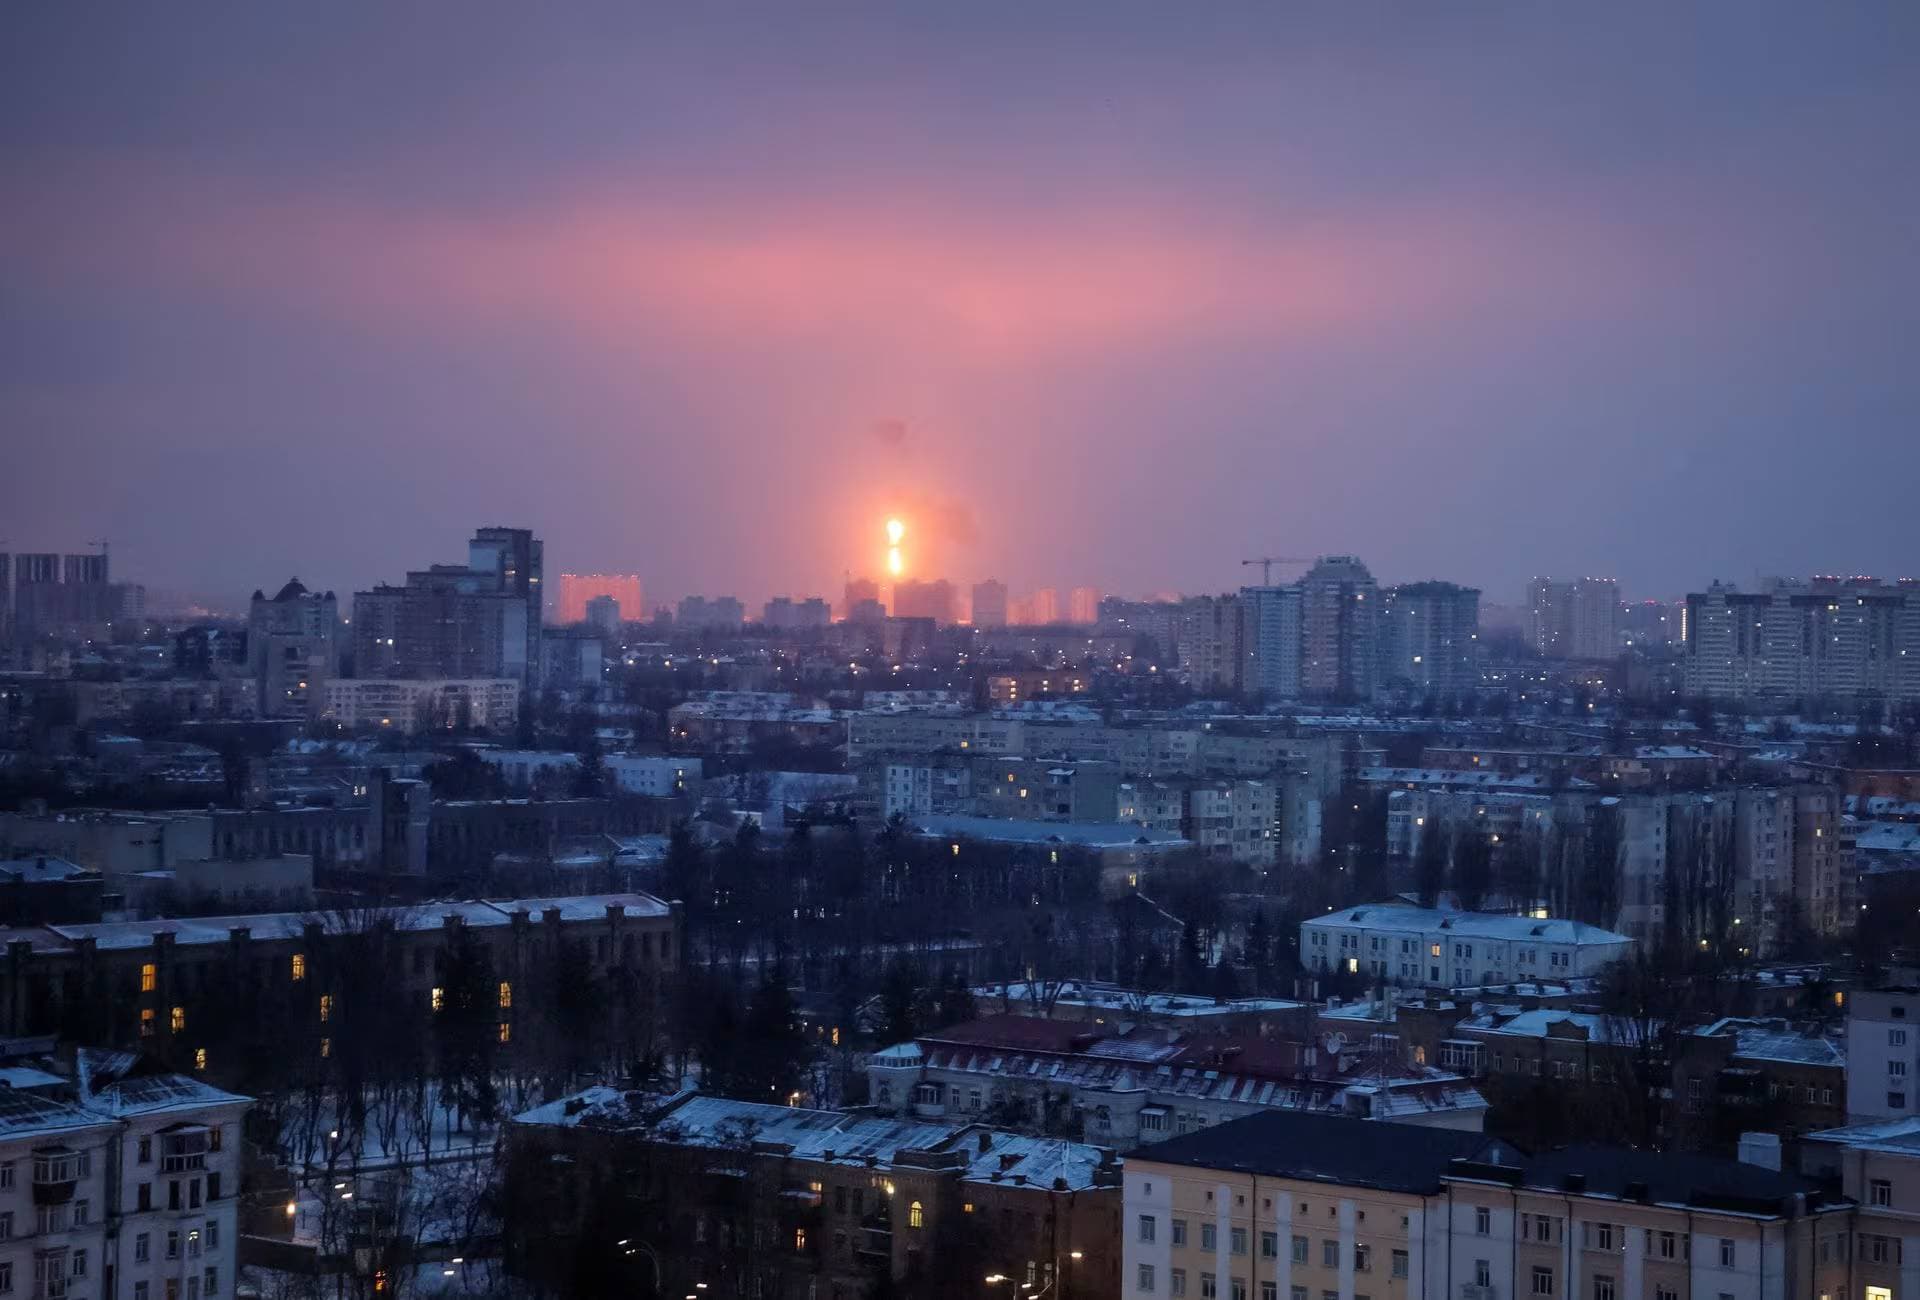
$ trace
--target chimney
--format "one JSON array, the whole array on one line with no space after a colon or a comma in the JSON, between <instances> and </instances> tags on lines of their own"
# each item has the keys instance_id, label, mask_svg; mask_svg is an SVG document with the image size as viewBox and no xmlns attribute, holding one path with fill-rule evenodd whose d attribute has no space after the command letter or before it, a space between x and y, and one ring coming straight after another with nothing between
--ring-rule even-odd
<instances>
[{"instance_id":1,"label":"chimney","mask_svg":"<svg viewBox=\"0 0 1920 1300\"><path fill-rule=\"evenodd\" d=\"M1774 1133L1748 1131L1740 1135L1738 1145L1738 1158L1739 1162L1778 1172L1782 1169L1782 1149L1780 1136Z\"/></svg>"},{"instance_id":2,"label":"chimney","mask_svg":"<svg viewBox=\"0 0 1920 1300\"><path fill-rule=\"evenodd\" d=\"M986 1153L991 1150L992 1140L992 1135L990 1131L984 1130L978 1134L978 1149L980 1153Z\"/></svg>"}]
</instances>

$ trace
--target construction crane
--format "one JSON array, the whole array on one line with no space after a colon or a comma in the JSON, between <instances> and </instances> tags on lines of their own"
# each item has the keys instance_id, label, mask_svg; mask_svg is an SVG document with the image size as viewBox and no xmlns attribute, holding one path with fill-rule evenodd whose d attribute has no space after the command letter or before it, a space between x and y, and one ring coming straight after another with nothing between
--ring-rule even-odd
<instances>
[{"instance_id":1,"label":"construction crane","mask_svg":"<svg viewBox=\"0 0 1920 1300\"><path fill-rule=\"evenodd\" d=\"M1271 567L1273 563L1292 564L1311 564L1315 562L1313 558L1307 557L1262 556L1240 561L1243 566L1259 564L1263 570L1262 586L1271 586Z\"/></svg>"}]
</instances>

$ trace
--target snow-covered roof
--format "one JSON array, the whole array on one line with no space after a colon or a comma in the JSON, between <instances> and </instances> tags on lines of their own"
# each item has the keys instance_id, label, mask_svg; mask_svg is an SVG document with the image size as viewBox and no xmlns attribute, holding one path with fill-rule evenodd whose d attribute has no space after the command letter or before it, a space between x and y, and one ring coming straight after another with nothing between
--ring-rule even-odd
<instances>
[{"instance_id":1,"label":"snow-covered roof","mask_svg":"<svg viewBox=\"0 0 1920 1300\"><path fill-rule=\"evenodd\" d=\"M1401 903L1380 903L1345 909L1302 922L1303 927L1340 929L1357 928L1391 931L1443 931L1463 937L1540 943L1606 946L1631 943L1631 937L1577 921L1426 908Z\"/></svg>"},{"instance_id":2,"label":"snow-covered roof","mask_svg":"<svg viewBox=\"0 0 1920 1300\"><path fill-rule=\"evenodd\" d=\"M1090 848L1151 847L1157 849L1174 849L1189 842L1174 832L1149 829L1125 823L1047 822L953 815L919 817L914 821L920 835L931 838L964 838L992 842L1034 844L1061 843Z\"/></svg>"}]
</instances>

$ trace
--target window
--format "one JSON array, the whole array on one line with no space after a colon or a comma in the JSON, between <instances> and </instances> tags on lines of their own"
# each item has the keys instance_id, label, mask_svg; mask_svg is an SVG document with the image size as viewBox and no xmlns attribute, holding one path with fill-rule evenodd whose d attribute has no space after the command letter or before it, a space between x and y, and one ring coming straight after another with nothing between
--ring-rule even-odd
<instances>
[{"instance_id":1,"label":"window","mask_svg":"<svg viewBox=\"0 0 1920 1300\"><path fill-rule=\"evenodd\" d=\"M1679 1300L1678 1292L1675 1288L1664 1285L1656 1285L1654 1293L1655 1300Z\"/></svg>"},{"instance_id":2,"label":"window","mask_svg":"<svg viewBox=\"0 0 1920 1300\"><path fill-rule=\"evenodd\" d=\"M152 1185L148 1182L141 1182L137 1188L137 1210L146 1211L152 1209Z\"/></svg>"},{"instance_id":3,"label":"window","mask_svg":"<svg viewBox=\"0 0 1920 1300\"><path fill-rule=\"evenodd\" d=\"M306 976L306 959L304 955L296 953L291 956L290 965L290 979L296 982L304 980Z\"/></svg>"},{"instance_id":4,"label":"window","mask_svg":"<svg viewBox=\"0 0 1920 1300\"><path fill-rule=\"evenodd\" d=\"M219 1247L219 1222L215 1219L207 1219L205 1227L205 1233L207 1245L210 1250Z\"/></svg>"},{"instance_id":5,"label":"window","mask_svg":"<svg viewBox=\"0 0 1920 1300\"><path fill-rule=\"evenodd\" d=\"M509 1009L513 1006L512 997L512 986L510 981L500 981L498 988L498 1006L502 1009Z\"/></svg>"},{"instance_id":6,"label":"window","mask_svg":"<svg viewBox=\"0 0 1920 1300\"><path fill-rule=\"evenodd\" d=\"M196 1071L204 1072L207 1067L207 1048L200 1047L195 1050L194 1059L194 1067Z\"/></svg>"},{"instance_id":7,"label":"window","mask_svg":"<svg viewBox=\"0 0 1920 1300\"><path fill-rule=\"evenodd\" d=\"M319 996L318 1005L318 1016L321 1023L329 1023L333 1004L333 996L329 994Z\"/></svg>"},{"instance_id":8,"label":"window","mask_svg":"<svg viewBox=\"0 0 1920 1300\"><path fill-rule=\"evenodd\" d=\"M0 1212L0 1241L9 1240L13 1235L13 1212Z\"/></svg>"},{"instance_id":9,"label":"window","mask_svg":"<svg viewBox=\"0 0 1920 1300\"><path fill-rule=\"evenodd\" d=\"M203 1295L209 1296L218 1295L218 1275L217 1268L209 1266L204 1270Z\"/></svg>"},{"instance_id":10,"label":"window","mask_svg":"<svg viewBox=\"0 0 1920 1300\"><path fill-rule=\"evenodd\" d=\"M86 1277L88 1261L86 1249L75 1249L69 1257L69 1277Z\"/></svg>"},{"instance_id":11,"label":"window","mask_svg":"<svg viewBox=\"0 0 1920 1300\"><path fill-rule=\"evenodd\" d=\"M1597 1274L1593 1278L1592 1300L1618 1300L1616 1282L1614 1276Z\"/></svg>"},{"instance_id":12,"label":"window","mask_svg":"<svg viewBox=\"0 0 1920 1300\"><path fill-rule=\"evenodd\" d=\"M511 1022L502 1021L497 1024L497 1032L498 1042L503 1044L511 1042Z\"/></svg>"},{"instance_id":13,"label":"window","mask_svg":"<svg viewBox=\"0 0 1920 1300\"><path fill-rule=\"evenodd\" d=\"M321 1037L319 1044L319 1056L324 1059L330 1057L331 1041L330 1037Z\"/></svg>"},{"instance_id":14,"label":"window","mask_svg":"<svg viewBox=\"0 0 1920 1300\"><path fill-rule=\"evenodd\" d=\"M1730 1268L1735 1266L1736 1254L1736 1243L1731 1239L1719 1239L1719 1265L1724 1268Z\"/></svg>"},{"instance_id":15,"label":"window","mask_svg":"<svg viewBox=\"0 0 1920 1300\"><path fill-rule=\"evenodd\" d=\"M430 991L430 1009L437 1013L443 1009L445 1000L445 989L436 985Z\"/></svg>"},{"instance_id":16,"label":"window","mask_svg":"<svg viewBox=\"0 0 1920 1300\"><path fill-rule=\"evenodd\" d=\"M1263 1230L1260 1239L1260 1254L1263 1259L1278 1259L1278 1233Z\"/></svg>"},{"instance_id":17,"label":"window","mask_svg":"<svg viewBox=\"0 0 1920 1300\"><path fill-rule=\"evenodd\" d=\"M11 1262L0 1262L0 1293L12 1293L12 1271L13 1267ZM137 1300L145 1300L144 1295Z\"/></svg>"},{"instance_id":18,"label":"window","mask_svg":"<svg viewBox=\"0 0 1920 1300\"><path fill-rule=\"evenodd\" d=\"M1268 1280L1262 1280L1261 1285L1260 1300L1278 1300L1278 1283Z\"/></svg>"},{"instance_id":19,"label":"window","mask_svg":"<svg viewBox=\"0 0 1920 1300\"><path fill-rule=\"evenodd\" d=\"M1202 1272L1200 1276L1200 1300L1217 1300L1217 1278L1213 1273Z\"/></svg>"},{"instance_id":20,"label":"window","mask_svg":"<svg viewBox=\"0 0 1920 1300\"><path fill-rule=\"evenodd\" d=\"M1185 1270L1180 1268L1172 1268L1169 1273L1169 1295L1175 1297L1184 1297L1187 1293L1187 1275Z\"/></svg>"},{"instance_id":21,"label":"window","mask_svg":"<svg viewBox=\"0 0 1920 1300\"><path fill-rule=\"evenodd\" d=\"M1236 1256L1245 1256L1248 1252L1248 1229L1235 1227L1230 1229L1230 1254Z\"/></svg>"},{"instance_id":22,"label":"window","mask_svg":"<svg viewBox=\"0 0 1920 1300\"><path fill-rule=\"evenodd\" d=\"M90 1212L90 1202L85 1199L78 1199L73 1202L72 1209L72 1220L73 1226L78 1227L84 1226L89 1222Z\"/></svg>"},{"instance_id":23,"label":"window","mask_svg":"<svg viewBox=\"0 0 1920 1300\"><path fill-rule=\"evenodd\" d=\"M1491 1235L1491 1210L1487 1207L1475 1207L1475 1230L1477 1235L1486 1236Z\"/></svg>"},{"instance_id":24,"label":"window","mask_svg":"<svg viewBox=\"0 0 1920 1300\"><path fill-rule=\"evenodd\" d=\"M1291 1262L1299 1264L1306 1264L1309 1259L1310 1246L1309 1239L1303 1236L1296 1235L1291 1237Z\"/></svg>"},{"instance_id":25,"label":"window","mask_svg":"<svg viewBox=\"0 0 1920 1300\"><path fill-rule=\"evenodd\" d=\"M1886 1179L1874 1179L1869 1182L1870 1204L1874 1206L1891 1206L1891 1181Z\"/></svg>"},{"instance_id":26,"label":"window","mask_svg":"<svg viewBox=\"0 0 1920 1300\"><path fill-rule=\"evenodd\" d=\"M1905 1028L1893 1028L1888 1030L1888 1046L1893 1047L1901 1047L1906 1045L1907 1037ZM147 970L152 969L148 966Z\"/></svg>"},{"instance_id":27,"label":"window","mask_svg":"<svg viewBox=\"0 0 1920 1300\"><path fill-rule=\"evenodd\" d=\"M1248 1292L1245 1278L1235 1277L1231 1279L1230 1296L1231 1300L1248 1300Z\"/></svg>"},{"instance_id":28,"label":"window","mask_svg":"<svg viewBox=\"0 0 1920 1300\"><path fill-rule=\"evenodd\" d=\"M1137 1266L1136 1290L1143 1293L1152 1293L1156 1289L1155 1266L1143 1263Z\"/></svg>"},{"instance_id":29,"label":"window","mask_svg":"<svg viewBox=\"0 0 1920 1300\"><path fill-rule=\"evenodd\" d=\"M181 1241L181 1234L176 1230L171 1230L166 1233L165 1248L165 1259L174 1260L179 1258Z\"/></svg>"},{"instance_id":30,"label":"window","mask_svg":"<svg viewBox=\"0 0 1920 1300\"><path fill-rule=\"evenodd\" d=\"M11 1160L0 1164L0 1190L12 1189L15 1185L15 1166Z\"/></svg>"},{"instance_id":31,"label":"window","mask_svg":"<svg viewBox=\"0 0 1920 1300\"><path fill-rule=\"evenodd\" d=\"M1337 1239L1323 1239L1322 1246L1322 1256L1323 1266L1329 1268L1339 1268L1340 1254L1339 1243Z\"/></svg>"},{"instance_id":32,"label":"window","mask_svg":"<svg viewBox=\"0 0 1920 1300\"><path fill-rule=\"evenodd\" d=\"M1187 1243L1187 1221L1183 1219L1172 1219L1170 1224L1171 1234L1171 1244L1175 1247L1184 1247Z\"/></svg>"},{"instance_id":33,"label":"window","mask_svg":"<svg viewBox=\"0 0 1920 1300\"><path fill-rule=\"evenodd\" d=\"M908 1219L910 1228L917 1229L925 1228L923 1203L914 1200L910 1205Z\"/></svg>"},{"instance_id":34,"label":"window","mask_svg":"<svg viewBox=\"0 0 1920 1300\"><path fill-rule=\"evenodd\" d=\"M139 1032L141 1037L151 1037L155 1033L156 1013L153 1008L145 1008L140 1011L139 1020Z\"/></svg>"},{"instance_id":35,"label":"window","mask_svg":"<svg viewBox=\"0 0 1920 1300\"><path fill-rule=\"evenodd\" d=\"M1533 1266L1531 1273L1531 1294L1537 1296L1554 1296L1554 1274L1551 1267L1541 1266Z\"/></svg>"},{"instance_id":36,"label":"window","mask_svg":"<svg viewBox=\"0 0 1920 1300\"><path fill-rule=\"evenodd\" d=\"M1677 1241L1676 1234L1671 1231L1662 1231L1654 1235L1655 1253L1661 1259L1673 1259L1677 1257Z\"/></svg>"},{"instance_id":37,"label":"window","mask_svg":"<svg viewBox=\"0 0 1920 1300\"><path fill-rule=\"evenodd\" d=\"M1585 1225L1588 1248L1600 1250L1612 1250L1615 1246L1615 1226L1608 1223L1590 1223Z\"/></svg>"},{"instance_id":38,"label":"window","mask_svg":"<svg viewBox=\"0 0 1920 1300\"><path fill-rule=\"evenodd\" d=\"M134 1284L133 1291L133 1300L150 1300L150 1284L146 1281L139 1281Z\"/></svg>"},{"instance_id":39,"label":"window","mask_svg":"<svg viewBox=\"0 0 1920 1300\"><path fill-rule=\"evenodd\" d=\"M1475 1285L1483 1288L1492 1286L1492 1272L1490 1260L1478 1259L1475 1263Z\"/></svg>"},{"instance_id":40,"label":"window","mask_svg":"<svg viewBox=\"0 0 1920 1300\"><path fill-rule=\"evenodd\" d=\"M803 1227L798 1227L794 1229L793 1248L797 1252L804 1252L807 1247L807 1230Z\"/></svg>"},{"instance_id":41,"label":"window","mask_svg":"<svg viewBox=\"0 0 1920 1300\"><path fill-rule=\"evenodd\" d=\"M1200 1243L1201 1249L1211 1251L1216 1249L1217 1243L1217 1227L1212 1223L1203 1222L1201 1226L1201 1238Z\"/></svg>"},{"instance_id":42,"label":"window","mask_svg":"<svg viewBox=\"0 0 1920 1300\"><path fill-rule=\"evenodd\" d=\"M151 962L141 965L140 976L140 991L144 993L153 992L157 989L157 966Z\"/></svg>"},{"instance_id":43,"label":"window","mask_svg":"<svg viewBox=\"0 0 1920 1300\"><path fill-rule=\"evenodd\" d=\"M1401 1249L1396 1249L1391 1252L1391 1277L1398 1279L1406 1279L1409 1275L1409 1252Z\"/></svg>"},{"instance_id":44,"label":"window","mask_svg":"<svg viewBox=\"0 0 1920 1300\"><path fill-rule=\"evenodd\" d=\"M1154 1215L1138 1215L1138 1241L1145 1243L1153 1243L1156 1239L1156 1220Z\"/></svg>"}]
</instances>

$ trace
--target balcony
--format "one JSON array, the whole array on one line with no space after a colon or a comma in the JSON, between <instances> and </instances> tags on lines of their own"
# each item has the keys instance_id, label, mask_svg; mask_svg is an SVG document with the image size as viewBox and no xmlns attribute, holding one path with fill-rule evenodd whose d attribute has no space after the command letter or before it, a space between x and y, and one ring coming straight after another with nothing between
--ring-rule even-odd
<instances>
[{"instance_id":1,"label":"balcony","mask_svg":"<svg viewBox=\"0 0 1920 1300\"><path fill-rule=\"evenodd\" d=\"M38 1149L33 1156L33 1200L36 1205L60 1205L72 1200L82 1171L83 1163L82 1154L68 1147Z\"/></svg>"},{"instance_id":2,"label":"balcony","mask_svg":"<svg viewBox=\"0 0 1920 1300\"><path fill-rule=\"evenodd\" d=\"M1499 1300L1498 1287L1473 1283L1462 1283L1460 1287L1460 1300Z\"/></svg>"}]
</instances>

